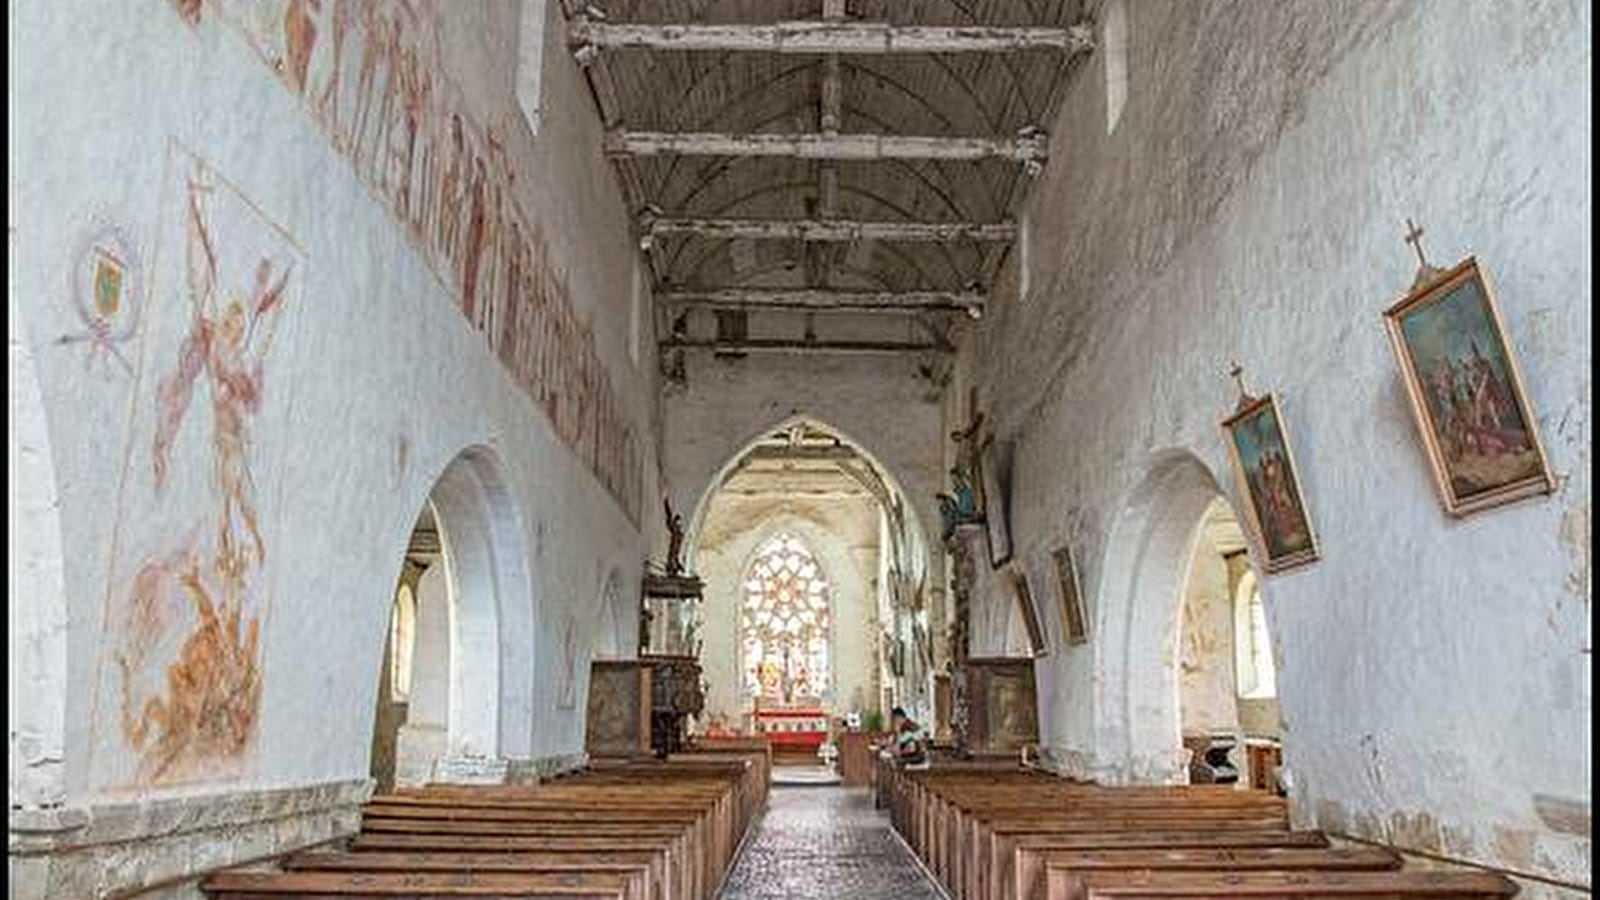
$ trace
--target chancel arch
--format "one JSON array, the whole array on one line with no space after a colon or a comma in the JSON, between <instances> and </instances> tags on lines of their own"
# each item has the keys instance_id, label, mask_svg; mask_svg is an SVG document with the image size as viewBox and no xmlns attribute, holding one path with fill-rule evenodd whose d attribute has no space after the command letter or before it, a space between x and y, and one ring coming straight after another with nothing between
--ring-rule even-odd
<instances>
[{"instance_id":1,"label":"chancel arch","mask_svg":"<svg viewBox=\"0 0 1600 900\"><path fill-rule=\"evenodd\" d=\"M895 482L872 457L828 427L807 419L794 419L756 439L727 465L697 510L686 560L706 586L699 633L708 690L703 728L710 732L751 733L769 727L768 718L789 715L806 719L808 735L827 719L886 710L900 704L932 717L932 638L928 555L918 522Z\"/></svg>"}]
</instances>

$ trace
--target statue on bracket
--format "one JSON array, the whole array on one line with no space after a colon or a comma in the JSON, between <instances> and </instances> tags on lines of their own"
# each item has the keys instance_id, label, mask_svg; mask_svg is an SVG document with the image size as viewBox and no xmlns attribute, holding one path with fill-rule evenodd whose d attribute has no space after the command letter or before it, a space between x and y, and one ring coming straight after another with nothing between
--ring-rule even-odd
<instances>
[{"instance_id":1,"label":"statue on bracket","mask_svg":"<svg viewBox=\"0 0 1600 900\"><path fill-rule=\"evenodd\" d=\"M977 524L983 521L977 510L975 494L970 480L960 467L953 467L950 471L952 490L950 494L940 493L935 495L939 503L942 523L942 537L947 540L954 535L956 527L966 524Z\"/></svg>"},{"instance_id":2,"label":"statue on bracket","mask_svg":"<svg viewBox=\"0 0 1600 900\"><path fill-rule=\"evenodd\" d=\"M977 496L974 486L973 475L976 470L977 445L984 417L976 408L976 394L974 390L970 401L973 410L970 424L964 429L952 432L951 436L957 446L955 465L950 470L951 494L935 494L939 503L942 523L942 536L946 541L953 536L958 525L980 524L985 520L978 508Z\"/></svg>"},{"instance_id":3,"label":"statue on bracket","mask_svg":"<svg viewBox=\"0 0 1600 900\"><path fill-rule=\"evenodd\" d=\"M684 528L681 515L674 512L670 502L670 498L664 498L665 515L669 534L669 544L665 566L666 572L670 577L683 574L682 549L684 537Z\"/></svg>"}]
</instances>

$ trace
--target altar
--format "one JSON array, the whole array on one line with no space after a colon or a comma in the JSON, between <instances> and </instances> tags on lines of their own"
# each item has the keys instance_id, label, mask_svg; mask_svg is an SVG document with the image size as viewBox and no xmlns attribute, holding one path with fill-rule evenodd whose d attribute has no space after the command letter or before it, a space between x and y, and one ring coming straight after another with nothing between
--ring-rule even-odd
<instances>
[{"instance_id":1,"label":"altar","mask_svg":"<svg viewBox=\"0 0 1600 900\"><path fill-rule=\"evenodd\" d=\"M830 737L827 712L819 706L808 705L764 707L758 702L752 716L752 725L756 734L766 737L775 754L790 756L805 755L814 759L817 751Z\"/></svg>"}]
</instances>

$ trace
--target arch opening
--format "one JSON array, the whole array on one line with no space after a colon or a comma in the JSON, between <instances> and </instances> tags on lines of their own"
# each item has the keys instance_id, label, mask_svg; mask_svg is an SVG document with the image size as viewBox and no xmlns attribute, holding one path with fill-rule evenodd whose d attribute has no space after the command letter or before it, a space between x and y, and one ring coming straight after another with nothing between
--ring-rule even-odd
<instances>
[{"instance_id":1,"label":"arch opening","mask_svg":"<svg viewBox=\"0 0 1600 900\"><path fill-rule=\"evenodd\" d=\"M449 464L431 489L410 531L392 597L381 670L371 754L371 771L379 790L434 781L492 779L508 758L527 756L532 743L531 723L532 665L523 642L502 640L502 634L531 624L532 608L517 516L492 454L484 448L471 448Z\"/></svg>"},{"instance_id":2,"label":"arch opening","mask_svg":"<svg viewBox=\"0 0 1600 900\"><path fill-rule=\"evenodd\" d=\"M1240 696L1236 654L1241 589L1261 590L1236 513L1211 472L1199 459L1182 450L1156 455L1143 479L1130 493L1108 542L1094 617L1103 641L1095 706L1097 756L1093 778L1106 783L1175 783L1222 778L1250 784L1249 748L1279 741L1276 702ZM1214 765L1200 766L1209 754Z\"/></svg>"},{"instance_id":3,"label":"arch opening","mask_svg":"<svg viewBox=\"0 0 1600 900\"><path fill-rule=\"evenodd\" d=\"M1275 699L1275 677L1259 577L1249 561L1247 541L1231 503L1218 495L1205 510L1195 540L1183 589L1178 656L1180 721L1184 746L1190 753L1188 772L1190 783L1230 783L1276 789L1275 773L1270 770L1279 756L1281 735Z\"/></svg>"},{"instance_id":4,"label":"arch opening","mask_svg":"<svg viewBox=\"0 0 1600 900\"><path fill-rule=\"evenodd\" d=\"M705 584L705 598L696 627L708 691L705 714L695 727L707 733L769 734L798 722L802 737L777 742L790 762L816 763L815 752L836 733L897 705L927 717L932 709L934 603L927 546L915 514L893 477L870 455L831 427L797 416L759 434L731 458L698 501L688 534L686 559Z\"/></svg>"}]
</instances>

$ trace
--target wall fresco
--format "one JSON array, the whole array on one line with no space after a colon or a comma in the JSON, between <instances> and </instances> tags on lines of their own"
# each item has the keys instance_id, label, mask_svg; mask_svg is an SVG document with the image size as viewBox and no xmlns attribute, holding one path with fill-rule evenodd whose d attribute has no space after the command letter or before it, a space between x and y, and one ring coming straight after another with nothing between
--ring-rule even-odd
<instances>
[{"instance_id":1,"label":"wall fresco","mask_svg":"<svg viewBox=\"0 0 1600 900\"><path fill-rule=\"evenodd\" d=\"M141 255L137 244L120 228L108 225L90 230L76 251L68 288L73 310L83 329L60 336L57 344L86 344L85 367L109 375L132 374L133 368L124 349L137 330L143 299L141 292Z\"/></svg>"},{"instance_id":2,"label":"wall fresco","mask_svg":"<svg viewBox=\"0 0 1600 900\"><path fill-rule=\"evenodd\" d=\"M98 769L109 784L157 784L223 777L240 773L256 735L263 682L260 634L271 596L266 567L280 473L261 468L263 434L285 441L289 399L285 384L272 385L276 339L299 309L304 260L294 242L203 160L174 145L171 160L178 176L166 206L161 242L169 257L158 261L149 320L140 339L143 363L119 501L96 715L101 744L120 734L119 753L109 754Z\"/></svg>"},{"instance_id":3,"label":"wall fresco","mask_svg":"<svg viewBox=\"0 0 1600 900\"><path fill-rule=\"evenodd\" d=\"M460 310L519 385L551 421L560 439L576 452L637 525L641 511L644 460L639 439L600 360L592 330L573 312L567 278L557 270L541 229L525 214L512 189L517 175L495 130L481 127L469 116L462 92L446 73L441 44L443 3L433 0L235 0L229 3L172 0L186 19L200 19L202 6L240 32L289 90L299 96L323 132L380 200L458 302Z\"/></svg>"}]
</instances>

